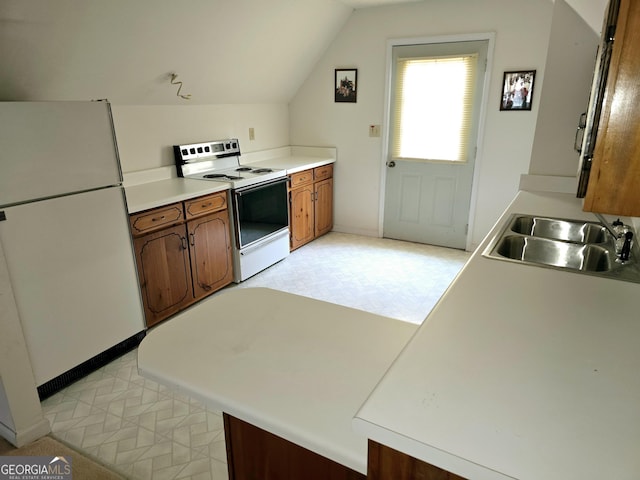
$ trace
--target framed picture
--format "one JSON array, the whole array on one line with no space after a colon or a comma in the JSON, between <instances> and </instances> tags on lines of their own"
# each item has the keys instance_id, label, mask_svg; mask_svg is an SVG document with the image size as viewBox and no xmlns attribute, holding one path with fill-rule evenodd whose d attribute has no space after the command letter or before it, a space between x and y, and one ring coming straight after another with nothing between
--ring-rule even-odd
<instances>
[{"instance_id":1,"label":"framed picture","mask_svg":"<svg viewBox=\"0 0 640 480\"><path fill-rule=\"evenodd\" d=\"M525 71L514 71L504 72L502 96L500 106L500 110L531 110L535 75L537 70L527 70Z\"/></svg>"},{"instance_id":2,"label":"framed picture","mask_svg":"<svg viewBox=\"0 0 640 480\"><path fill-rule=\"evenodd\" d=\"M339 102L356 103L357 99L357 69L335 69L335 102Z\"/></svg>"}]
</instances>

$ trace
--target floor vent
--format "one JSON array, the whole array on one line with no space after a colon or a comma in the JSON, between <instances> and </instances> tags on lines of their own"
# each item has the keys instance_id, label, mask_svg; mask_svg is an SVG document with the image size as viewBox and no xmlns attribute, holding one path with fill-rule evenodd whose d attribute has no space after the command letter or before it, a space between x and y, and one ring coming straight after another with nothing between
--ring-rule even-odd
<instances>
[{"instance_id":1,"label":"floor vent","mask_svg":"<svg viewBox=\"0 0 640 480\"><path fill-rule=\"evenodd\" d=\"M94 371L104 366L119 357L137 347L144 337L147 331L142 331L75 367L43 384L37 388L39 396L41 401L53 395L67 386Z\"/></svg>"}]
</instances>

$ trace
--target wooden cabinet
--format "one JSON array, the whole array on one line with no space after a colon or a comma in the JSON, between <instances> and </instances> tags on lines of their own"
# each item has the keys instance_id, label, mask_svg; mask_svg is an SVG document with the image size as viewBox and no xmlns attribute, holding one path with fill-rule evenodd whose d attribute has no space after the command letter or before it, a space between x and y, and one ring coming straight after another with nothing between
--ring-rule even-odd
<instances>
[{"instance_id":1,"label":"wooden cabinet","mask_svg":"<svg viewBox=\"0 0 640 480\"><path fill-rule=\"evenodd\" d=\"M358 472L275 435L229 415L224 413L224 424L229 480L252 480L256 479L267 480L299 479L310 480L366 480L365 476Z\"/></svg>"},{"instance_id":2,"label":"wooden cabinet","mask_svg":"<svg viewBox=\"0 0 640 480\"><path fill-rule=\"evenodd\" d=\"M176 203L130 216L131 229L134 237L137 267L147 326L153 325L232 282L233 277L232 258L226 191L180 203Z\"/></svg>"},{"instance_id":3,"label":"wooden cabinet","mask_svg":"<svg viewBox=\"0 0 640 480\"><path fill-rule=\"evenodd\" d=\"M328 232L333 228L333 165L330 164L290 175L290 190L289 194L290 204L290 243L291 251Z\"/></svg>"},{"instance_id":4,"label":"wooden cabinet","mask_svg":"<svg viewBox=\"0 0 640 480\"><path fill-rule=\"evenodd\" d=\"M608 78L602 107L602 111L584 206L584 210L626 216L640 216L640 128L640 110L635 102L640 95L640 2L629 0L621 0Z\"/></svg>"},{"instance_id":5,"label":"wooden cabinet","mask_svg":"<svg viewBox=\"0 0 640 480\"><path fill-rule=\"evenodd\" d=\"M231 246L230 241L228 211L223 211L187 222L187 231L189 239L191 266L193 281L194 297L197 299L207 295L229 284L233 279L233 273L231 257Z\"/></svg>"},{"instance_id":6,"label":"wooden cabinet","mask_svg":"<svg viewBox=\"0 0 640 480\"><path fill-rule=\"evenodd\" d=\"M434 466L386 446L373 441L369 440L368 447L367 480L413 480L418 479L441 480L465 480L464 478Z\"/></svg>"}]
</instances>

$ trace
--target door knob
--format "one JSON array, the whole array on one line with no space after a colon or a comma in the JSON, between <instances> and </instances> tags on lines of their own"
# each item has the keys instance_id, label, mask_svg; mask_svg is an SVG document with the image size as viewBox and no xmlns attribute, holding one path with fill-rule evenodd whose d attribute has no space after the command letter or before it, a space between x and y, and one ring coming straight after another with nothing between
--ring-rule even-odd
<instances>
[{"instance_id":1,"label":"door knob","mask_svg":"<svg viewBox=\"0 0 640 480\"><path fill-rule=\"evenodd\" d=\"M391 160L393 161L388 161L387 164L388 167L391 168L395 167L396 165L395 161Z\"/></svg>"}]
</instances>

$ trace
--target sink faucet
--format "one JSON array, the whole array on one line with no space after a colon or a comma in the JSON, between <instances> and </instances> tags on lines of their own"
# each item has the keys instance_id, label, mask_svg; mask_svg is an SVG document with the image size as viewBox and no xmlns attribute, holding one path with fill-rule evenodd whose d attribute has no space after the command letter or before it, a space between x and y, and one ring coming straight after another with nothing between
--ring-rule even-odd
<instances>
[{"instance_id":1,"label":"sink faucet","mask_svg":"<svg viewBox=\"0 0 640 480\"><path fill-rule=\"evenodd\" d=\"M611 233L615 240L615 247L616 261L620 263L626 263L630 260L631 249L633 238L633 233L618 219L612 225L599 213L594 212L595 216L599 219L603 226ZM618 230L613 226L615 226L622 227Z\"/></svg>"},{"instance_id":2,"label":"sink faucet","mask_svg":"<svg viewBox=\"0 0 640 480\"><path fill-rule=\"evenodd\" d=\"M610 223L606 220L602 214L593 212L598 219L607 229L613 236L615 239L619 239L620 233L616 231Z\"/></svg>"}]
</instances>

